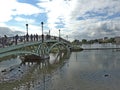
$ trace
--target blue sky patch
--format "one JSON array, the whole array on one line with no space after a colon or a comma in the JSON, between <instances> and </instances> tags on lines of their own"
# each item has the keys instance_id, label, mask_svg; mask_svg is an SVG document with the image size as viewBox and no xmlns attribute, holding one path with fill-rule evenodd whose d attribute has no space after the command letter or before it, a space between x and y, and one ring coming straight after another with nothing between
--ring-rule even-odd
<instances>
[{"instance_id":1,"label":"blue sky patch","mask_svg":"<svg viewBox=\"0 0 120 90\"><path fill-rule=\"evenodd\" d=\"M37 2L38 4L38 0L17 0L18 2L23 3L27 3L33 5L35 5L35 7Z\"/></svg>"}]
</instances>

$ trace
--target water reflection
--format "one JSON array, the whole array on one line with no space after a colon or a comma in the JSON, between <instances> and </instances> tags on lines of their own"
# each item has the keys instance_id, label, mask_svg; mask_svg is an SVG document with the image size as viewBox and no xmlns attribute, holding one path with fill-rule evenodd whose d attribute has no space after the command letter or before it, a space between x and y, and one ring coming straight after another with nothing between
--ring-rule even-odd
<instances>
[{"instance_id":1,"label":"water reflection","mask_svg":"<svg viewBox=\"0 0 120 90\"><path fill-rule=\"evenodd\" d=\"M22 63L18 65L17 65L9 72L5 73L5 72L1 74L4 74L1 80L0 85L0 89L3 88L3 90L49 90L118 90L120 82L119 77L120 79L120 53L119 51L107 50L84 50L86 51L78 52L73 52L70 54L66 56L67 55L63 53L57 54L51 54L49 60L45 60L44 62L35 63Z\"/></svg>"},{"instance_id":2,"label":"water reflection","mask_svg":"<svg viewBox=\"0 0 120 90\"><path fill-rule=\"evenodd\" d=\"M2 60L0 63L0 71L4 70L5 69L9 68L13 66L18 65L22 62L21 61L19 57L20 56L16 56L15 58L15 56L11 58L6 58L6 60Z\"/></svg>"},{"instance_id":3,"label":"water reflection","mask_svg":"<svg viewBox=\"0 0 120 90\"><path fill-rule=\"evenodd\" d=\"M67 53L59 53L55 54L51 54L50 57L51 55L50 59L43 60L39 62L23 62L16 63L16 64L15 66L12 62L16 61L14 59L11 63L11 59L4 61L4 64L6 64L6 68L2 68L2 66L0 66L2 69L1 68L0 81L0 88L2 88L6 90L14 90L12 89L17 90L15 89L20 90L27 90L25 89L34 90L45 90L45 88L47 84L46 82L50 81L51 76L50 75L54 73L54 71L64 63L66 56L67 58ZM17 62L21 59L18 57L17 56L16 60ZM11 64L10 67L7 67L8 64ZM3 65L3 62L1 62L1 65ZM7 87L4 86L7 85ZM4 82L6 83L3 83Z\"/></svg>"},{"instance_id":4,"label":"water reflection","mask_svg":"<svg viewBox=\"0 0 120 90\"><path fill-rule=\"evenodd\" d=\"M69 61L69 67L66 66L67 64L62 67L62 70L60 70L59 74L55 75L51 78L55 79L51 82L54 84L52 87L49 86L50 89L46 89L49 90L118 90L120 82L119 80L120 76L119 69L120 71L120 65L119 67L120 61L119 62L120 56L119 57L120 52L114 52L111 50L102 50L94 51L96 50L88 51L77 52L72 53L70 58Z\"/></svg>"}]
</instances>

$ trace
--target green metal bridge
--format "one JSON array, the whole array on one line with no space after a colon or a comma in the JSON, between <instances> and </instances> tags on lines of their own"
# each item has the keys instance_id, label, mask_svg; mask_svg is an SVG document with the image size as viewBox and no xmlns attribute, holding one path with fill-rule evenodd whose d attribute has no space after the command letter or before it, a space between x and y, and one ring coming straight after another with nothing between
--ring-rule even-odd
<instances>
[{"instance_id":1,"label":"green metal bridge","mask_svg":"<svg viewBox=\"0 0 120 90\"><path fill-rule=\"evenodd\" d=\"M37 55L35 56L49 55L52 49L53 50L55 48L57 52L64 50L65 51L70 52L71 47L72 49L70 42L67 41L63 39L59 40L45 40L44 42L40 41L38 41L28 42L16 45L9 46L4 48L0 48L0 58L1 58L12 55Z\"/></svg>"}]
</instances>

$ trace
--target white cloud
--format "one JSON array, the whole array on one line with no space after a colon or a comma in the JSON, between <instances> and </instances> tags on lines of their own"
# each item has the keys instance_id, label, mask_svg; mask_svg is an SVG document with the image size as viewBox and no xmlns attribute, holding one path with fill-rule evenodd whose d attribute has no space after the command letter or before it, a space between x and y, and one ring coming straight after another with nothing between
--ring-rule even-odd
<instances>
[{"instance_id":1,"label":"white cloud","mask_svg":"<svg viewBox=\"0 0 120 90\"><path fill-rule=\"evenodd\" d=\"M14 7L15 9L14 13L17 15L23 15L21 14L25 15L28 15L37 14L43 11L40 10L40 9L30 4L24 3L16 3L16 6Z\"/></svg>"},{"instance_id":2,"label":"white cloud","mask_svg":"<svg viewBox=\"0 0 120 90\"><path fill-rule=\"evenodd\" d=\"M14 13L12 11L13 7L12 4L13 6L13 2L14 0L8 3L8 0L0 0L0 19L1 17L0 22L4 22L8 21L12 19L12 16L10 16Z\"/></svg>"},{"instance_id":3,"label":"white cloud","mask_svg":"<svg viewBox=\"0 0 120 90\"><path fill-rule=\"evenodd\" d=\"M69 38L76 38L80 39L85 38L98 38L106 36L110 36L119 35L118 33L120 33L120 16L115 17L117 16L114 14L116 14L120 15L120 0L50 0L38 0L41 2L37 3L38 7L35 6L30 4L24 3L20 3L15 0L11 0L9 3L5 3L9 1L7 0L1 0L0 3L0 10L1 14L0 15L1 19L0 20L0 25L6 25L3 23L13 19L13 17L17 15L14 19L15 20L19 22L23 22L26 23L26 18L20 17L19 15L37 15L40 13L46 13L47 15L47 23L44 25L49 27L51 31L51 34L54 35L58 36L58 30L61 29L61 33L64 38L67 34ZM37 33L41 34L41 27L34 24L35 22L36 21L31 18L29 21L30 25L29 26L29 33ZM14 27L16 31L17 29L21 30L25 28L18 28L14 26L11 27ZM64 24L64 27L60 28L57 26ZM81 20L78 19L81 17ZM42 11L41 9L42 7Z\"/></svg>"},{"instance_id":4,"label":"white cloud","mask_svg":"<svg viewBox=\"0 0 120 90\"><path fill-rule=\"evenodd\" d=\"M19 17L15 17L15 20L21 22L26 22L26 19L24 18Z\"/></svg>"},{"instance_id":5,"label":"white cloud","mask_svg":"<svg viewBox=\"0 0 120 90\"><path fill-rule=\"evenodd\" d=\"M93 23L85 24L81 24L84 28L84 30L77 30L70 34L70 36L74 36L74 38L80 39L80 40L85 38L86 39L91 39L98 38L107 37L105 36L110 37L119 36L120 30L120 24L119 26L120 22L120 21L117 20L109 20L105 21L101 21ZM118 19L120 20L120 18Z\"/></svg>"},{"instance_id":6,"label":"white cloud","mask_svg":"<svg viewBox=\"0 0 120 90\"><path fill-rule=\"evenodd\" d=\"M28 17L30 15L34 15L38 14L42 12L41 9L31 4L23 3L21 3L16 0L10 0L12 1L4 0L0 0L0 26L5 27L6 27L5 29L5 32L8 34L6 31L8 30L19 31L25 32L25 25L22 25L29 22L29 24L31 24L35 23L35 19L34 21L33 19ZM17 21L16 24L11 24L16 22L13 21L12 23L8 22L11 23L7 25L6 23L9 21L12 21L13 20ZM19 17L23 15L25 16L25 14L28 18ZM0 31L1 32L4 32L2 31L1 30L0 28ZM10 28L6 29L8 27Z\"/></svg>"},{"instance_id":7,"label":"white cloud","mask_svg":"<svg viewBox=\"0 0 120 90\"><path fill-rule=\"evenodd\" d=\"M119 0L113 1L115 0L98 0L100 1L94 0L78 0L76 4L76 6L72 12L71 13L71 18L69 20L70 23L66 22L66 29L68 29L72 31L68 33L70 33L70 37L80 39L87 38L85 39L96 38L100 38L105 36L109 36L110 37L119 35L118 32L120 33L120 16L118 18L114 16L115 17L110 19L108 17L115 14L120 12L120 5L119 7L120 2ZM103 15L99 16L91 17L91 15L87 16L86 13L87 12L94 12L99 14L104 13L102 14L106 13L106 15L102 16ZM77 20L78 17L82 17L84 19L82 20ZM101 20L107 18L109 19L107 19L103 21ZM111 24L112 22L112 26ZM117 24L118 22L119 24ZM106 25L106 29L105 27ZM116 18L118 19L115 19Z\"/></svg>"},{"instance_id":8,"label":"white cloud","mask_svg":"<svg viewBox=\"0 0 120 90\"><path fill-rule=\"evenodd\" d=\"M0 16L1 20L0 18L0 22L6 22L12 19L13 19L13 14L14 16L17 15L30 15L37 14L42 12L39 8L30 4L17 2L17 0L12 0L8 2L8 0L0 0L0 14L1 12Z\"/></svg>"},{"instance_id":9,"label":"white cloud","mask_svg":"<svg viewBox=\"0 0 120 90\"><path fill-rule=\"evenodd\" d=\"M28 23L29 21L29 24L35 23L35 19L30 19L19 17L15 17L15 20L19 22L20 22Z\"/></svg>"},{"instance_id":10,"label":"white cloud","mask_svg":"<svg viewBox=\"0 0 120 90\"><path fill-rule=\"evenodd\" d=\"M42 33L41 28L40 26L33 25L29 25L29 31L28 29L29 34L37 34L41 35L41 31Z\"/></svg>"},{"instance_id":11,"label":"white cloud","mask_svg":"<svg viewBox=\"0 0 120 90\"><path fill-rule=\"evenodd\" d=\"M47 0L45 1L41 3L41 2L37 5L40 5L38 6L44 8L44 12L46 12L48 17L48 27L52 30L51 33L55 35L58 35L58 28L55 27L59 24L55 24L57 23L60 23L62 19L62 23L66 25L68 22L70 23L69 19L72 17L70 16L71 12L74 10L76 3L75 5L76 1L76 0L69 1L59 0L53 0L51 1Z\"/></svg>"}]
</instances>

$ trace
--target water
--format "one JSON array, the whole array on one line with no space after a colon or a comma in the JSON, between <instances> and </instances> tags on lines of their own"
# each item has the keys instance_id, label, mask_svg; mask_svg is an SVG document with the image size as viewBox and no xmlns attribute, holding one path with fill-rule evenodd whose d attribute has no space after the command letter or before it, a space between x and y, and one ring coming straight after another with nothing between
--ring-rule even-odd
<instances>
[{"instance_id":1,"label":"water","mask_svg":"<svg viewBox=\"0 0 120 90\"><path fill-rule=\"evenodd\" d=\"M82 44L82 46L81 47L86 49L87 48L120 48L120 44L105 43L103 44L96 43L94 44Z\"/></svg>"},{"instance_id":2,"label":"water","mask_svg":"<svg viewBox=\"0 0 120 90\"><path fill-rule=\"evenodd\" d=\"M12 70L8 72L2 72L2 70L1 69L0 84L0 90L119 90L120 86L120 60L120 51L112 50L84 50L86 51L76 52L72 52L69 57L65 57L67 56L64 54L59 55L57 54L51 54L51 59L41 63L31 63L21 64L21 63L17 57L18 61L17 63L12 65ZM1 67L1 66L3 62L0 62L0 69ZM5 61L8 62L12 59L8 60Z\"/></svg>"},{"instance_id":3,"label":"water","mask_svg":"<svg viewBox=\"0 0 120 90\"><path fill-rule=\"evenodd\" d=\"M14 58L10 58L9 60L5 60L1 62L0 63L0 71L1 71L5 69L9 68L15 65L19 65L21 62L20 58L18 57Z\"/></svg>"}]
</instances>

